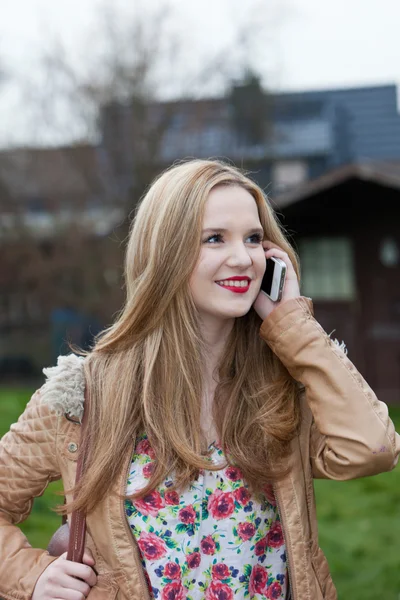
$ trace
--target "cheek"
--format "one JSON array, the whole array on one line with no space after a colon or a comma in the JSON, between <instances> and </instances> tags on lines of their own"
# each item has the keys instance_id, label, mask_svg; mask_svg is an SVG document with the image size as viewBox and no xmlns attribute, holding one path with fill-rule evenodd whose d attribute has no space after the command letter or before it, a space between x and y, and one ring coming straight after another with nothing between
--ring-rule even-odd
<instances>
[{"instance_id":1,"label":"cheek","mask_svg":"<svg viewBox=\"0 0 400 600\"><path fill-rule=\"evenodd\" d=\"M215 257L209 256L201 256L192 275L192 279L194 282L196 281L208 279L209 280L213 280L215 274L218 269L218 262Z\"/></svg>"},{"instance_id":2,"label":"cheek","mask_svg":"<svg viewBox=\"0 0 400 600\"><path fill-rule=\"evenodd\" d=\"M200 257L200 258L191 276L190 281L190 287L192 291L196 293L199 289L204 289L204 280L208 278L207 275L210 271L209 262L206 257Z\"/></svg>"}]
</instances>

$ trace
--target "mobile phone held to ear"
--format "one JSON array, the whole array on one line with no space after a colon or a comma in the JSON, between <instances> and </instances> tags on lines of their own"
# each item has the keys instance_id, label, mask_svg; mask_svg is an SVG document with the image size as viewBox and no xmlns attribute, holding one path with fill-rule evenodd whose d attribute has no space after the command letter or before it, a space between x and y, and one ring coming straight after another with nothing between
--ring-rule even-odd
<instances>
[{"instance_id":1,"label":"mobile phone held to ear","mask_svg":"<svg viewBox=\"0 0 400 600\"><path fill-rule=\"evenodd\" d=\"M285 280L287 268L285 262L278 258L273 257L266 259L266 269L261 286L261 290L274 302L280 301L282 296Z\"/></svg>"}]
</instances>

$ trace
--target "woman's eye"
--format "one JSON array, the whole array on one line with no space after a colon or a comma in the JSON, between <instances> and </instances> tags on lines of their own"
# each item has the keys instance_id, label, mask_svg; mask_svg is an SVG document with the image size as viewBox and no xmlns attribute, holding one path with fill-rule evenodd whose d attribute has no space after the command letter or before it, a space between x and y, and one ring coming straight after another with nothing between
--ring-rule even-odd
<instances>
[{"instance_id":1,"label":"woman's eye","mask_svg":"<svg viewBox=\"0 0 400 600\"><path fill-rule=\"evenodd\" d=\"M213 244L218 243L222 243L223 241L223 236L220 234L213 234L204 240L204 243L209 243ZM251 235L246 238L246 241L249 240L247 243L255 244L259 244L263 241L263 237L260 233L256 233Z\"/></svg>"},{"instance_id":2,"label":"woman's eye","mask_svg":"<svg viewBox=\"0 0 400 600\"><path fill-rule=\"evenodd\" d=\"M222 237L221 234L215 234L210 236L204 241L207 243L218 243L222 241Z\"/></svg>"},{"instance_id":3,"label":"woman's eye","mask_svg":"<svg viewBox=\"0 0 400 600\"><path fill-rule=\"evenodd\" d=\"M258 244L262 242L263 238L261 235L261 234L256 233L258 234L254 234L248 237L249 240L251 240L250 243Z\"/></svg>"}]
</instances>

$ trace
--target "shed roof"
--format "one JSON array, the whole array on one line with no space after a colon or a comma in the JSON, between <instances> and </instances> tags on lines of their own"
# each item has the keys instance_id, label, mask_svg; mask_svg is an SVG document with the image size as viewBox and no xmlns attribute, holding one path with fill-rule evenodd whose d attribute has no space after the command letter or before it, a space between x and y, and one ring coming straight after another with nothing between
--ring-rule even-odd
<instances>
[{"instance_id":1,"label":"shed roof","mask_svg":"<svg viewBox=\"0 0 400 600\"><path fill-rule=\"evenodd\" d=\"M382 162L368 161L364 161L347 165L334 169L315 179L306 182L289 191L283 193L273 198L273 202L277 207L282 209L286 207L321 193L351 180L357 179L362 181L369 182L394 189L400 190L400 161L388 161Z\"/></svg>"}]
</instances>

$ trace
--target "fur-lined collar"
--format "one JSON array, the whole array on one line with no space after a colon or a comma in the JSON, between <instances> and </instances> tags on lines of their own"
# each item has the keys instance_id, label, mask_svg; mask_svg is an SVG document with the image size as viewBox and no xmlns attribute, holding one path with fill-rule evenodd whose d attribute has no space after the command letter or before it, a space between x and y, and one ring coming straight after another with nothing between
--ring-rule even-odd
<instances>
[{"instance_id":1,"label":"fur-lined collar","mask_svg":"<svg viewBox=\"0 0 400 600\"><path fill-rule=\"evenodd\" d=\"M57 366L42 369L46 377L46 381L41 390L41 400L45 403L58 415L68 414L72 417L77 417L81 423L83 415L84 409L85 377L84 372L84 358L73 354L65 356L59 356L57 362Z\"/></svg>"}]
</instances>

